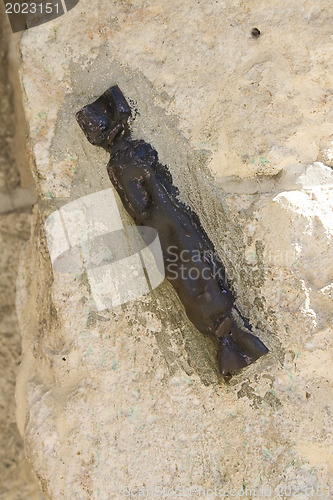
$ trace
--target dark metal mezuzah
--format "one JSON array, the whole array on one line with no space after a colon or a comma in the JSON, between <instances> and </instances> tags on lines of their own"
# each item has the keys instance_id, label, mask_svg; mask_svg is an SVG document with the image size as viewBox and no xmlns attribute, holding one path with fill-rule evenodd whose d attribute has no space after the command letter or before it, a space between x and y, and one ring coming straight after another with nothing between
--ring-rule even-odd
<instances>
[{"instance_id":1,"label":"dark metal mezuzah","mask_svg":"<svg viewBox=\"0 0 333 500\"><path fill-rule=\"evenodd\" d=\"M132 140L128 124L131 110L118 86L113 86L94 102L82 108L76 116L77 121L91 144L102 147L110 153L110 160L107 168L108 174L122 201L125 208L137 225L153 227L157 230L162 248L166 279L170 281L183 305L188 317L197 329L204 334L214 334L218 340L218 361L221 374L227 379L235 372L250 364L269 351L264 344L255 336L244 328L240 328L233 318L234 299L226 283L224 268L213 245L200 223L198 216L178 198L179 192L172 182L172 178L168 169L158 161L158 155L151 145L142 140ZM183 259L184 255L196 255L191 259Z\"/></svg>"}]
</instances>

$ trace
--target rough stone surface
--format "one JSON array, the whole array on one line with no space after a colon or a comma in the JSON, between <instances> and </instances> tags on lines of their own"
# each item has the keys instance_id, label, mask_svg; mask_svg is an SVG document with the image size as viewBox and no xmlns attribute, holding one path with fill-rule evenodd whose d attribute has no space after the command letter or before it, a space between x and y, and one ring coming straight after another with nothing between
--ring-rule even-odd
<instances>
[{"instance_id":1,"label":"rough stone surface","mask_svg":"<svg viewBox=\"0 0 333 500\"><path fill-rule=\"evenodd\" d=\"M1 306L0 310L1 364L0 403L0 433L1 437L0 458L0 500L42 500L43 496L37 483L32 474L30 465L26 459L22 439L16 426L15 401L15 381L20 360L21 344L21 339L15 309L15 286L19 257L22 246L29 237L30 231L31 214L27 210L0 216L0 246L1 250L0 265L1 274L0 293Z\"/></svg>"},{"instance_id":2,"label":"rough stone surface","mask_svg":"<svg viewBox=\"0 0 333 500\"><path fill-rule=\"evenodd\" d=\"M17 128L17 117L16 110L19 103L19 96L16 92L19 87L19 80L16 74L17 85L13 84L15 76L10 74L12 70L12 44L15 44L15 37L11 38L10 29L3 12L3 3L0 7L0 63L1 67L0 78L0 276L0 335L1 341L0 364L0 500L42 500L40 489L31 471L31 467L25 457L23 442L16 425L15 404L15 381L20 361L21 340L15 308L16 279L20 252L30 233L31 209L26 208L27 203L22 203L22 193L33 192L33 188L28 188L30 176L25 162L25 173L23 168L24 142L17 148L15 147L16 139L22 133ZM11 211L19 206L22 210Z\"/></svg>"},{"instance_id":3,"label":"rough stone surface","mask_svg":"<svg viewBox=\"0 0 333 500\"><path fill-rule=\"evenodd\" d=\"M218 489L240 498L251 487L258 497L319 498L329 498L332 489L333 449L331 416L333 411L332 366L332 187L332 2L288 1L176 2L83 0L65 17L23 34L21 74L30 136L30 158L39 198L33 217L33 233L21 263L17 304L23 338L23 360L18 381L18 421L28 454L45 492L52 498L95 499L121 498L125 488L184 487L183 497L193 488ZM111 310L95 311L86 277L52 271L43 225L47 216L64 203L111 186L106 173L107 154L88 144L75 121L75 112L117 83L134 107L133 134L151 143L172 173L182 199L195 209L225 264L240 307L271 352L233 379L229 387L218 381L214 342L200 335L189 322L171 287L164 283L148 296ZM262 31L256 40L250 35L254 26Z\"/></svg>"},{"instance_id":4,"label":"rough stone surface","mask_svg":"<svg viewBox=\"0 0 333 500\"><path fill-rule=\"evenodd\" d=\"M0 32L1 39L0 50L0 63L3 70L0 80L0 106L1 112L0 135L0 149L1 153L0 160L0 191L1 193L9 189L13 189L18 186L20 181L18 172L16 168L9 168L9 165L15 164L14 154L12 146L12 142L14 134L14 118L12 98L12 91L8 77L8 61L9 43L10 29L5 22L3 8L1 5Z\"/></svg>"}]
</instances>

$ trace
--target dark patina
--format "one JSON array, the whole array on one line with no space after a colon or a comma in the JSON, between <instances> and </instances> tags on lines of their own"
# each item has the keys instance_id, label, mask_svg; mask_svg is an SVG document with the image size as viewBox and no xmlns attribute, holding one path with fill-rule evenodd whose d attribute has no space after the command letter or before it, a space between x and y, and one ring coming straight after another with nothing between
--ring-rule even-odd
<instances>
[{"instance_id":1,"label":"dark patina","mask_svg":"<svg viewBox=\"0 0 333 500\"><path fill-rule=\"evenodd\" d=\"M171 175L168 169L158 161L158 155L151 145L142 140L132 140L128 125L131 112L129 106L119 88L115 86L109 89L97 100L81 109L75 117L90 143L105 148L111 155L107 169L110 179L117 191L126 209L137 225L153 227L157 230L162 248L166 277L173 286L181 301L190 320L199 331L205 334L214 334L218 339L218 360L220 372L227 379L233 373L250 364L269 351L264 344L255 336L244 328L240 328L233 319L234 299L226 283L223 266L212 243L200 223L198 216L187 206L178 199L179 191L173 184ZM195 255L196 259L183 259L184 251L188 255ZM183 266L183 272L175 272L175 266Z\"/></svg>"}]
</instances>

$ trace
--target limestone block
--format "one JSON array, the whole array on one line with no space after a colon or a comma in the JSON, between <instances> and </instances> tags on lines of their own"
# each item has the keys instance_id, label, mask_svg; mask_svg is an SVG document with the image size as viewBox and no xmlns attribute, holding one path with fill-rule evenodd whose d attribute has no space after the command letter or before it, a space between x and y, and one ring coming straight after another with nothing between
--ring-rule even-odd
<instances>
[{"instance_id":1,"label":"limestone block","mask_svg":"<svg viewBox=\"0 0 333 500\"><path fill-rule=\"evenodd\" d=\"M33 187L28 188L30 177L26 162L23 162L25 133L23 119L16 114L19 107L20 89L18 74L13 71L15 38L11 33L9 24L4 13L4 4L0 3L0 61L1 65L0 78L0 277L0 337L1 341L0 366L0 500L40 500L44 498L34 477L28 462L25 457L23 442L16 425L15 404L15 382L21 354L21 340L15 308L16 278L20 252L30 234L31 208L33 197ZM18 148L15 140L22 137ZM23 166L25 166L25 175L23 175Z\"/></svg>"},{"instance_id":2,"label":"limestone block","mask_svg":"<svg viewBox=\"0 0 333 500\"><path fill-rule=\"evenodd\" d=\"M30 158L39 199L34 212L32 237L21 262L17 301L22 337L23 360L17 384L18 421L28 455L43 488L50 498L97 499L123 498L146 488L165 487L169 495L179 486L178 497L200 496L194 489L203 488L207 498L215 498L214 488L239 498L253 489L257 497L309 498L322 492L322 498L329 498L332 487L333 448L332 433L332 276L332 108L331 104L332 14L329 0L313 1L181 2L83 0L64 17L24 33L21 42L21 75L30 140ZM88 144L75 121L75 112L117 83L133 107L133 135L151 143L169 168L183 200L195 210L225 264L240 309L271 352L226 384L218 379L215 344L194 329L170 286L166 282L145 296L110 309L97 310L86 275L62 272L52 268L45 232L45 219L65 204L111 187L106 173L107 153ZM118 206L124 225L130 222L118 199ZM261 31L259 39L251 36L253 26Z\"/></svg>"}]
</instances>

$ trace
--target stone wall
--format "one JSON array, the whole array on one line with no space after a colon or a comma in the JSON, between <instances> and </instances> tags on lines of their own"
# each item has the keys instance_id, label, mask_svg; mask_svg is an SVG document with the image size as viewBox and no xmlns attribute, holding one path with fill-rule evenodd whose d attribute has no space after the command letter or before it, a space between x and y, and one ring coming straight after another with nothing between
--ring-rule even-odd
<instances>
[{"instance_id":1,"label":"stone wall","mask_svg":"<svg viewBox=\"0 0 333 500\"><path fill-rule=\"evenodd\" d=\"M30 235L31 213L33 198L32 178L24 158L25 129L22 120L22 105L20 101L20 89L18 75L15 71L15 46L18 40L11 32L4 14L3 3L0 7L0 64L1 68L0 77L0 248L1 252L0 261L0 327L1 345L0 380L0 500L42 500L42 495L35 479L32 474L30 465L25 457L23 442L16 425L15 382L20 361L21 339L15 309L16 280L20 251Z\"/></svg>"},{"instance_id":2,"label":"stone wall","mask_svg":"<svg viewBox=\"0 0 333 500\"><path fill-rule=\"evenodd\" d=\"M52 498L95 499L123 498L130 488L183 487L183 497L189 496L189 487L237 493L238 498L253 489L258 497L278 497L308 498L322 491L326 499L332 486L333 448L331 421L332 405L332 233L332 75L329 69L332 58L330 2L301 0L295 4L286 1L180 2L83 0L64 17L26 32L21 39L21 76L29 134L29 155L39 199L33 214L32 235L22 259L17 302L23 341L23 360L18 381L18 424L25 441L27 452L44 491ZM110 310L96 311L86 276L52 270L45 234L45 218L63 204L111 186L106 173L107 153L88 144L75 121L75 113L113 84L118 84L134 108L133 135L152 144L172 173L182 200L194 208L223 260L239 307L271 352L233 379L228 386L218 379L214 343L193 328L171 287L166 282L147 296ZM262 32L257 39L250 34L255 26ZM119 202L119 208L125 224L130 222Z\"/></svg>"}]
</instances>

